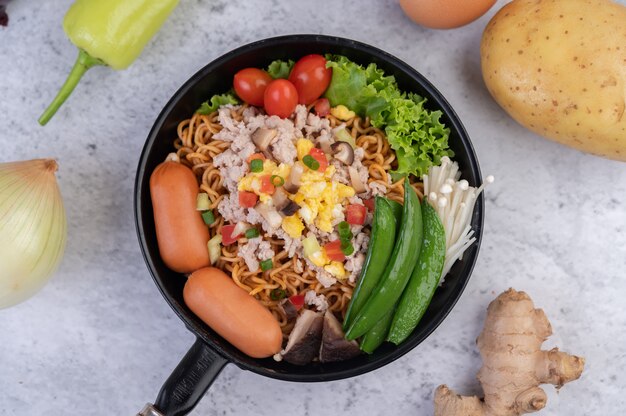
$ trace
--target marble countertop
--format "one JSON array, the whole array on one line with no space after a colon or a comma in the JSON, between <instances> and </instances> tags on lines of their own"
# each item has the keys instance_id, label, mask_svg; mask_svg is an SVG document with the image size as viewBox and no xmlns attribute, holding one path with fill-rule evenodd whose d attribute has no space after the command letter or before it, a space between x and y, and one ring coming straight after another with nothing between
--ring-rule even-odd
<instances>
[{"instance_id":1,"label":"marble countertop","mask_svg":"<svg viewBox=\"0 0 626 416\"><path fill-rule=\"evenodd\" d=\"M36 297L16 307L0 311L0 413L4 415L134 415L146 402L153 401L161 385L195 339L164 302L144 265L135 234L132 205L135 170L143 143L160 109L183 82L205 64L237 46L266 37L297 33L322 33L361 40L385 50L412 65L435 84L455 108L473 140L484 174L494 174L498 181L486 191L486 222L480 255L469 285L449 317L424 343L396 362L360 377L330 383L300 384L271 380L228 365L192 414L199 415L318 415L432 415L434 389L442 382L466 394L480 391L475 375L481 363L474 341L480 330L488 302L509 286L528 292L551 320L555 335L549 343L587 358L583 378L564 387L558 395L551 388L545 416L607 414L626 407L626 301L626 164L590 156L545 140L520 127L497 106L484 87L479 69L479 42L482 29L504 0L478 21L455 31L433 31L418 27L405 18L395 0L323 0L308 2L198 0L183 1L137 62L125 72L94 68L52 122L43 129L35 122L71 68L77 52L62 32L61 21L72 0L52 0L43 2L10 2L10 26L0 29L0 162L54 156L60 163L59 179L69 215L69 242L60 271Z\"/></svg>"}]
</instances>

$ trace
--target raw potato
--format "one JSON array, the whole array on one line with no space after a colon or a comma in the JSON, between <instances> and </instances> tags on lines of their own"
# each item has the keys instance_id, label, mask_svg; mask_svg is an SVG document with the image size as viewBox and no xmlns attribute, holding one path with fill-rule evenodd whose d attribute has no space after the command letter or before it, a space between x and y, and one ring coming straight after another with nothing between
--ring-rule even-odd
<instances>
[{"instance_id":1,"label":"raw potato","mask_svg":"<svg viewBox=\"0 0 626 416\"><path fill-rule=\"evenodd\" d=\"M539 384L548 383L561 387L566 383L581 377L585 359L559 351L556 347L549 351L541 350L541 345L552 333L552 328L542 309L535 309L533 302L526 293L509 289L490 303L482 332L476 341L484 364L476 376L483 387L484 397L483 401L475 396L460 396L444 385L438 387L435 394L435 416L516 416L541 410L546 404L547 396Z\"/></svg>"},{"instance_id":2,"label":"raw potato","mask_svg":"<svg viewBox=\"0 0 626 416\"><path fill-rule=\"evenodd\" d=\"M626 7L607 0L514 0L499 11L488 24L483 34L481 46L481 60L483 76L488 89L497 102L519 123L540 135L583 151L616 160L626 161Z\"/></svg>"}]
</instances>

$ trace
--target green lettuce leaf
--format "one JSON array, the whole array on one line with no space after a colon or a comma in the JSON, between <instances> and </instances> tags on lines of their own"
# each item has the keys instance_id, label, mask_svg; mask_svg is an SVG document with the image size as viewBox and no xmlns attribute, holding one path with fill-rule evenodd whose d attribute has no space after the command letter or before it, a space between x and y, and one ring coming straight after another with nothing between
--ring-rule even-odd
<instances>
[{"instance_id":1,"label":"green lettuce leaf","mask_svg":"<svg viewBox=\"0 0 626 416\"><path fill-rule=\"evenodd\" d=\"M398 169L393 173L395 177L410 174L420 177L427 173L429 166L440 164L441 156L454 156L448 145L449 130L440 121L441 111L430 111L424 107L425 99L419 95L411 93L407 94L400 90L393 76L386 76L383 70L372 63L365 68L342 56L327 55L327 66L333 69L333 76L325 95L332 106L342 104L363 117L370 117L372 125L385 130L388 140L398 159Z\"/></svg>"},{"instance_id":2,"label":"green lettuce leaf","mask_svg":"<svg viewBox=\"0 0 626 416\"><path fill-rule=\"evenodd\" d=\"M196 112L198 114L207 115L217 110L220 106L229 104L236 105L241 103L231 91L227 93L214 95L210 100L203 102L200 107Z\"/></svg>"},{"instance_id":3,"label":"green lettuce leaf","mask_svg":"<svg viewBox=\"0 0 626 416\"><path fill-rule=\"evenodd\" d=\"M295 63L293 60L284 61L282 60L275 60L268 66L267 71L272 78L276 79L280 78L287 79Z\"/></svg>"}]
</instances>

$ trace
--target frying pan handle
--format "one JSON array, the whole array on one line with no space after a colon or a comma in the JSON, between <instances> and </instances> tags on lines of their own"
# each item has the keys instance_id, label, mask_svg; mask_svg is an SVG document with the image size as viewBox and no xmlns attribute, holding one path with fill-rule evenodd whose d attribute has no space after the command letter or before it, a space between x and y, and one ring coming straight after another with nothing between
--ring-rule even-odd
<instances>
[{"instance_id":1,"label":"frying pan handle","mask_svg":"<svg viewBox=\"0 0 626 416\"><path fill-rule=\"evenodd\" d=\"M159 392L154 406L149 404L144 409L138 416L180 416L187 415L196 405L228 362L198 337L195 342L164 384Z\"/></svg>"}]
</instances>

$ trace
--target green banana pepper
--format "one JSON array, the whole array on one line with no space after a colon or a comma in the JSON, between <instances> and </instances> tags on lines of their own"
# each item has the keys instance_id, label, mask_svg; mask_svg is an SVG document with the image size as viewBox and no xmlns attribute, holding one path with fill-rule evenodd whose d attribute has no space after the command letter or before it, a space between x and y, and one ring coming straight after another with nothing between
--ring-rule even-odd
<instances>
[{"instance_id":1,"label":"green banana pepper","mask_svg":"<svg viewBox=\"0 0 626 416\"><path fill-rule=\"evenodd\" d=\"M96 65L105 65L117 70L125 69L139 56L145 46L158 30L177 5L180 0L76 0L66 14L63 23L63 28L70 41L78 47L79 51L76 63L58 94L39 119L41 126L46 124L70 95L86 71Z\"/></svg>"}]
</instances>

